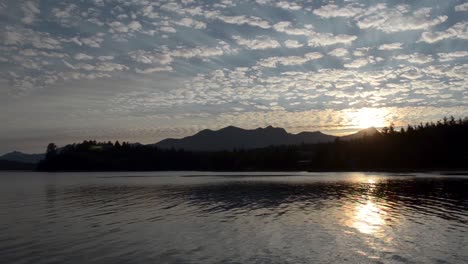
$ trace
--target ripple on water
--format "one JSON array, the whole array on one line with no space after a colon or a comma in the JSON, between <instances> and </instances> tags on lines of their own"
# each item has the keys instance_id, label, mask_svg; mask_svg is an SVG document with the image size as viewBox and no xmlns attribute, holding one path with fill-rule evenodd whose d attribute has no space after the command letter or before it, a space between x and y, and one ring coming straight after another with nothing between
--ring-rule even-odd
<instances>
[{"instance_id":1,"label":"ripple on water","mask_svg":"<svg viewBox=\"0 0 468 264\"><path fill-rule=\"evenodd\" d=\"M7 180L8 174L0 178L0 253L5 263L140 263L145 262L168 263L431 263L463 263L468 259L466 234L468 230L468 178L447 178L430 175L410 176L356 173L296 175L271 177L245 174L240 177L224 174L222 178L211 174L194 177L179 177L155 173L135 178L130 175L95 175L69 176L31 175L29 184L27 175L18 182Z\"/></svg>"}]
</instances>

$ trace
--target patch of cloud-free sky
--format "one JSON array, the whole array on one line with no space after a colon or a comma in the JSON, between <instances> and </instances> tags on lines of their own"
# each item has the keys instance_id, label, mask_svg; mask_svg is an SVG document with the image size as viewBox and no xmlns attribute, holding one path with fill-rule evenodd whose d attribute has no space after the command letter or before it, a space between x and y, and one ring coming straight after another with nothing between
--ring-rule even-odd
<instances>
[{"instance_id":1,"label":"patch of cloud-free sky","mask_svg":"<svg viewBox=\"0 0 468 264\"><path fill-rule=\"evenodd\" d=\"M434 121L446 115L467 116L468 109L468 3L464 1L279 1L267 0L245 1L201 1L193 0L171 1L127 0L53 1L34 0L24 1L0 0L0 119L2 126L0 133L0 152L14 150L41 151L50 140L60 144L88 139L154 142L166 137L179 137L192 134L201 129L235 125L248 128L270 125L285 127L288 131L317 130L339 133L359 129L359 112L365 110L380 116L379 124L393 122L402 125L423 121Z\"/></svg>"}]
</instances>

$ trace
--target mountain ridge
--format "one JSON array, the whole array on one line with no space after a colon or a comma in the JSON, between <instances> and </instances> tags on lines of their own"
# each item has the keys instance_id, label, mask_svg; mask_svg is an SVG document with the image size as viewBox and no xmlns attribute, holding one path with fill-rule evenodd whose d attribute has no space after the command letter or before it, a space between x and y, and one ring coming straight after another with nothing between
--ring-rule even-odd
<instances>
[{"instance_id":1,"label":"mountain ridge","mask_svg":"<svg viewBox=\"0 0 468 264\"><path fill-rule=\"evenodd\" d=\"M261 148L276 145L288 145L309 144L324 143L331 142L338 138L342 140L351 140L364 137L366 135L380 133L373 127L358 131L359 132L341 137L325 134L319 131L306 131L295 134L287 132L284 128L269 126L264 128L260 127L255 129L245 129L233 126L228 126L217 130L204 129L198 132L193 135L178 139L172 138L165 139L150 145L166 149L173 148L194 151L217 151L239 149L248 149Z\"/></svg>"},{"instance_id":2,"label":"mountain ridge","mask_svg":"<svg viewBox=\"0 0 468 264\"><path fill-rule=\"evenodd\" d=\"M171 148L198 151L212 151L242 149L251 149L271 146L309 144L324 143L331 142L338 138L342 140L351 140L361 138L365 136L380 132L373 127L361 130L355 133L349 135L341 136L328 135L320 131L303 131L295 134L287 132L284 128L270 126L251 129L245 129L231 125L217 130L208 129L204 129L192 135L181 138L167 138L152 144L142 144L166 149ZM41 160L45 158L45 154L30 154L17 151L13 151L0 156L0 160L36 164ZM200 139L200 136L204 142L186 144L193 139ZM225 142L230 140L230 144L220 145L220 142ZM133 144L142 145L139 142Z\"/></svg>"},{"instance_id":3,"label":"mountain ridge","mask_svg":"<svg viewBox=\"0 0 468 264\"><path fill-rule=\"evenodd\" d=\"M25 163L36 164L41 160L45 158L45 154L30 154L17 151L13 151L0 156L0 160L16 162Z\"/></svg>"}]
</instances>

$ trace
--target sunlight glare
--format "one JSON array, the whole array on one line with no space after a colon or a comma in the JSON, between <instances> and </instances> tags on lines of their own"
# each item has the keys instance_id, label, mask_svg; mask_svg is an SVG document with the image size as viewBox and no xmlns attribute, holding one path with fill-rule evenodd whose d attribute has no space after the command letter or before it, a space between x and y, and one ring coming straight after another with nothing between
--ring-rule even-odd
<instances>
[{"instance_id":1,"label":"sunlight glare","mask_svg":"<svg viewBox=\"0 0 468 264\"><path fill-rule=\"evenodd\" d=\"M387 109L379 108L363 108L359 109L351 109L346 111L346 117L351 125L357 128L382 127L385 126L387 121L386 122L386 117L388 113Z\"/></svg>"},{"instance_id":2,"label":"sunlight glare","mask_svg":"<svg viewBox=\"0 0 468 264\"><path fill-rule=\"evenodd\" d=\"M380 230L385 224L385 221L383 217L384 211L375 203L369 200L368 200L366 204L360 204L356 206L353 224L352 226L362 233L367 234L372 234L379 235L375 233Z\"/></svg>"}]
</instances>

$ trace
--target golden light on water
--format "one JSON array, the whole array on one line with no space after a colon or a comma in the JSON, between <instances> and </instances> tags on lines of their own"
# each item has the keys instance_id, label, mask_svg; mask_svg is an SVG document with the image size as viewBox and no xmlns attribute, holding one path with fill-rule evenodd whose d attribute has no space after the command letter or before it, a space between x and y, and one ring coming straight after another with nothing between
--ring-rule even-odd
<instances>
[{"instance_id":1,"label":"golden light on water","mask_svg":"<svg viewBox=\"0 0 468 264\"><path fill-rule=\"evenodd\" d=\"M346 110L345 115L348 120L348 123L357 128L381 127L386 126L387 124L386 116L389 114L387 109L381 108L363 108L359 109L354 109Z\"/></svg>"},{"instance_id":2,"label":"golden light on water","mask_svg":"<svg viewBox=\"0 0 468 264\"><path fill-rule=\"evenodd\" d=\"M355 212L352 226L362 233L367 234L374 234L378 237L378 232L385 224L385 217L384 219L385 212L381 210L377 204L369 200L364 204L358 204L355 209Z\"/></svg>"},{"instance_id":3,"label":"golden light on water","mask_svg":"<svg viewBox=\"0 0 468 264\"><path fill-rule=\"evenodd\" d=\"M361 233L371 235L375 237L381 237L383 229L386 224L387 213L384 209L383 206L376 202L375 197L371 194L375 189L379 179L373 178L364 178L366 179L359 178L359 181L362 182L367 190L366 192L362 194L362 199L354 205L348 213L348 217L349 216L347 225L355 229Z\"/></svg>"},{"instance_id":4,"label":"golden light on water","mask_svg":"<svg viewBox=\"0 0 468 264\"><path fill-rule=\"evenodd\" d=\"M370 184L371 188L374 188L374 184L375 185L377 181L374 179L367 179L367 182Z\"/></svg>"}]
</instances>

